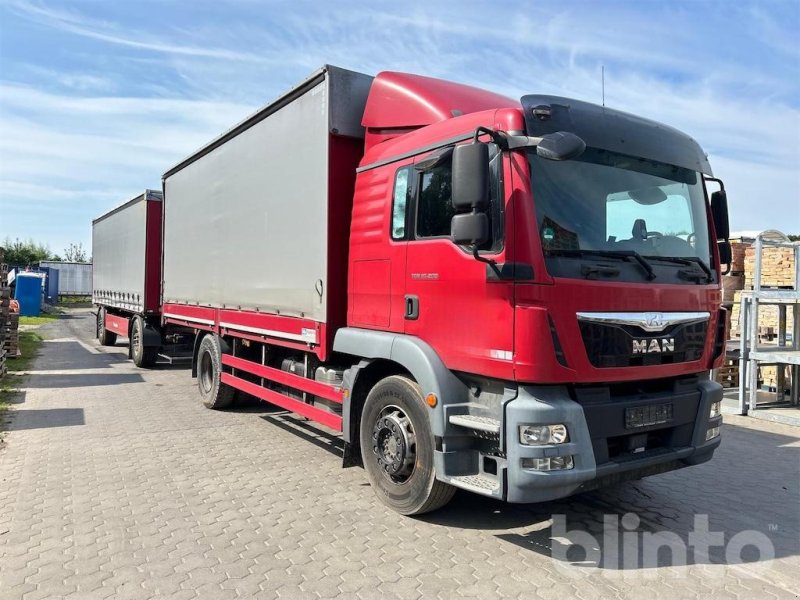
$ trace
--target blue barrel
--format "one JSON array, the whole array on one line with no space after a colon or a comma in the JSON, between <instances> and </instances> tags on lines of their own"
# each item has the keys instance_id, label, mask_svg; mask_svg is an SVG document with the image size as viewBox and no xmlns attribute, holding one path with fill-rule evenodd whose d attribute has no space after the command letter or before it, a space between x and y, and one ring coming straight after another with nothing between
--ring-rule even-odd
<instances>
[{"instance_id":1,"label":"blue barrel","mask_svg":"<svg viewBox=\"0 0 800 600\"><path fill-rule=\"evenodd\" d=\"M16 286L15 291L15 298L19 301L20 307L20 315L27 316L39 316L41 311L42 283L42 277L37 275L25 273L19 273L15 279Z\"/></svg>"}]
</instances>

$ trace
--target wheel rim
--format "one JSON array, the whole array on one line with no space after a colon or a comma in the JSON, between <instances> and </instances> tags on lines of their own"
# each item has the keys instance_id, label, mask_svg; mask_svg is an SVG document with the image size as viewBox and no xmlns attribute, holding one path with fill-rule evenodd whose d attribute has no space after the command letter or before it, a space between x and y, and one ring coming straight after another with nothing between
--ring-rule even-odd
<instances>
[{"instance_id":1,"label":"wheel rim","mask_svg":"<svg viewBox=\"0 0 800 600\"><path fill-rule=\"evenodd\" d=\"M141 354L142 348L140 347L141 341L141 336L138 322L133 326L132 338L131 340L134 351L137 355Z\"/></svg>"},{"instance_id":2,"label":"wheel rim","mask_svg":"<svg viewBox=\"0 0 800 600\"><path fill-rule=\"evenodd\" d=\"M199 378L201 389L206 394L210 393L213 387L213 367L210 353L205 352L201 355L200 364L200 376Z\"/></svg>"},{"instance_id":3,"label":"wheel rim","mask_svg":"<svg viewBox=\"0 0 800 600\"><path fill-rule=\"evenodd\" d=\"M387 406L379 415L374 425L372 434L373 452L378 464L385 476L395 483L405 483L413 473L416 460L416 438L412 423L403 410L396 406Z\"/></svg>"}]
</instances>

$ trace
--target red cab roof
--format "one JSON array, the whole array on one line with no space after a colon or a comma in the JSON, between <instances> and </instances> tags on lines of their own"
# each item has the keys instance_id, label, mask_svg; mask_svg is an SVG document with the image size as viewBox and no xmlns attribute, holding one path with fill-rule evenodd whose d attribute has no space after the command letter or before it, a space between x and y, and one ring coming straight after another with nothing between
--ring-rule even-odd
<instances>
[{"instance_id":1,"label":"red cab roof","mask_svg":"<svg viewBox=\"0 0 800 600\"><path fill-rule=\"evenodd\" d=\"M466 85L423 76L387 71L383 71L376 76L371 87L363 116L362 125L368 129L378 130L392 128L417 128L465 114L491 109L506 108L519 108L520 102L492 92Z\"/></svg>"}]
</instances>

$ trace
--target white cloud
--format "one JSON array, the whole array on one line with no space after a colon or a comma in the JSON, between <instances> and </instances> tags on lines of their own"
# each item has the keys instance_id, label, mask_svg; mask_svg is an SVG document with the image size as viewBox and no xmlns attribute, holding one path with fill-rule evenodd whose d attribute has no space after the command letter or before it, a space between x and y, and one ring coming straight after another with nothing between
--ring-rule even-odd
<instances>
[{"instance_id":1,"label":"white cloud","mask_svg":"<svg viewBox=\"0 0 800 600\"><path fill-rule=\"evenodd\" d=\"M36 4L22 0L18 0L12 4L18 12L56 29L97 40L127 47L162 53L192 56L202 58L212 58L239 61L259 62L261 58L256 54L208 46L197 46L176 44L142 32L131 35L110 24L86 18L79 13L55 9L43 4Z\"/></svg>"}]
</instances>

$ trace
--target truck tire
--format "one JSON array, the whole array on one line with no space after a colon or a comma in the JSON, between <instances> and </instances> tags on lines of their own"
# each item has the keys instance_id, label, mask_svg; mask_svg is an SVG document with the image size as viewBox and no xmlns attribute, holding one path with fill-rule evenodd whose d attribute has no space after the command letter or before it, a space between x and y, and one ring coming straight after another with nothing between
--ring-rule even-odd
<instances>
[{"instance_id":1,"label":"truck tire","mask_svg":"<svg viewBox=\"0 0 800 600\"><path fill-rule=\"evenodd\" d=\"M208 408L218 410L230 406L234 399L235 389L225 384L220 381L222 371L221 358L222 351L219 338L213 334L207 334L201 341L197 357L197 371L198 387L203 404Z\"/></svg>"},{"instance_id":2,"label":"truck tire","mask_svg":"<svg viewBox=\"0 0 800 600\"><path fill-rule=\"evenodd\" d=\"M438 509L448 503L456 489L436 479L434 468L434 442L426 407L418 384L405 376L390 376L377 383L369 393L365 402L360 425L360 441L363 463L370 482L381 501L397 512L404 515L418 515Z\"/></svg>"},{"instance_id":3,"label":"truck tire","mask_svg":"<svg viewBox=\"0 0 800 600\"><path fill-rule=\"evenodd\" d=\"M158 348L148 347L144 347L144 337L145 321L140 315L136 315L133 320L131 327L130 342L131 355L134 363L137 367L144 368L152 367L156 361Z\"/></svg>"},{"instance_id":4,"label":"truck tire","mask_svg":"<svg viewBox=\"0 0 800 600\"><path fill-rule=\"evenodd\" d=\"M113 332L109 331L105 328L105 321L106 309L102 307L98 310L97 317L97 337L100 344L104 346L115 346L117 339L117 334Z\"/></svg>"}]
</instances>

